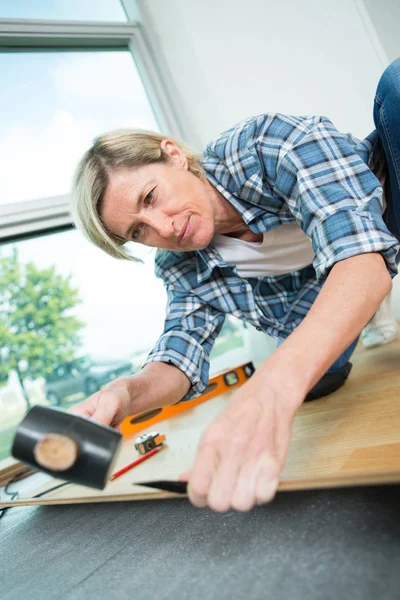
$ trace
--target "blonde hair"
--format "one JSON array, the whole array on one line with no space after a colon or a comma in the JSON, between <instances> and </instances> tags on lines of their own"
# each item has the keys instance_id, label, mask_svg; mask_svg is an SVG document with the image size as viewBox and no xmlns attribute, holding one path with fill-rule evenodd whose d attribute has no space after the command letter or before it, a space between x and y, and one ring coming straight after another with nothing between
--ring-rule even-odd
<instances>
[{"instance_id":1,"label":"blonde hair","mask_svg":"<svg viewBox=\"0 0 400 600\"><path fill-rule=\"evenodd\" d=\"M160 147L160 143L165 139L170 139L182 149L188 161L188 170L200 178L204 173L199 157L185 145L174 139L157 133L141 130L124 129L105 133L95 138L92 146L82 157L77 167L73 182L71 212L76 225L90 241L108 254L115 258L142 262L127 252L123 246L128 241L109 231L103 222L100 214L101 204L109 182L110 173L117 170L133 169L154 163L165 163L169 162L169 156Z\"/></svg>"}]
</instances>

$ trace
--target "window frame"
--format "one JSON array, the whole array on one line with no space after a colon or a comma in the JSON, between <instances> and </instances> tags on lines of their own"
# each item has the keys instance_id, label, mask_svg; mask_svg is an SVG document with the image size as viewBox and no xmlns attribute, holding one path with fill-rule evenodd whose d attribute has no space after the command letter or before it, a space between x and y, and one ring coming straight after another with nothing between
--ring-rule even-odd
<instances>
[{"instance_id":1,"label":"window frame","mask_svg":"<svg viewBox=\"0 0 400 600\"><path fill-rule=\"evenodd\" d=\"M104 22L7 19L0 19L0 53L16 52L105 51L124 50L130 52L138 71L156 118L162 130L180 138L185 137L175 106L170 100L168 91L140 21L110 23ZM72 227L72 222L69 210L69 195L33 199L13 204L0 205L0 243L15 241L23 237L49 233L56 230ZM128 1L121 3L129 17Z\"/></svg>"}]
</instances>

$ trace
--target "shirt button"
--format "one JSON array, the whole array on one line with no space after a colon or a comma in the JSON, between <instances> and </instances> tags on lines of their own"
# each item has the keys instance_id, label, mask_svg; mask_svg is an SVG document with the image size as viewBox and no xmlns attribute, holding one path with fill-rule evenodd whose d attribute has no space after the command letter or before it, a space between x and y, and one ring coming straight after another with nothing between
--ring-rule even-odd
<instances>
[{"instance_id":1,"label":"shirt button","mask_svg":"<svg viewBox=\"0 0 400 600\"><path fill-rule=\"evenodd\" d=\"M257 332L258 331L262 331L262 329L260 327L256 327Z\"/></svg>"},{"instance_id":2,"label":"shirt button","mask_svg":"<svg viewBox=\"0 0 400 600\"><path fill-rule=\"evenodd\" d=\"M241 292L245 292L247 288L246 284L242 283L244 284L241 284L240 289Z\"/></svg>"}]
</instances>

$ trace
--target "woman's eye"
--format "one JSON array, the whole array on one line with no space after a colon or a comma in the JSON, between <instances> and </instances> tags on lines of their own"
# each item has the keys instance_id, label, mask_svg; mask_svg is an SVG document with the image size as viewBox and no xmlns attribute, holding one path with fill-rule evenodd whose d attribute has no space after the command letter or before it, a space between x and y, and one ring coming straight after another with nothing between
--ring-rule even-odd
<instances>
[{"instance_id":1,"label":"woman's eye","mask_svg":"<svg viewBox=\"0 0 400 600\"><path fill-rule=\"evenodd\" d=\"M145 205L149 205L153 202L154 198L154 189L147 193L147 195L144 200Z\"/></svg>"},{"instance_id":2,"label":"woman's eye","mask_svg":"<svg viewBox=\"0 0 400 600\"><path fill-rule=\"evenodd\" d=\"M139 239L142 233L142 228L140 227L138 227L132 231L132 240L136 240Z\"/></svg>"}]
</instances>

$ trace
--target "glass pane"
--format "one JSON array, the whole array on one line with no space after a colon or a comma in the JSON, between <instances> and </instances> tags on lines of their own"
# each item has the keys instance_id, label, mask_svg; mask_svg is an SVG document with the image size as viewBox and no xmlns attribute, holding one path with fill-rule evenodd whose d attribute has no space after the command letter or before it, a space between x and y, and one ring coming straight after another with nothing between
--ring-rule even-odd
<instances>
[{"instance_id":1,"label":"glass pane","mask_svg":"<svg viewBox=\"0 0 400 600\"><path fill-rule=\"evenodd\" d=\"M20 242L0 247L0 460L8 456L16 426L22 418L28 406L36 404L60 406L65 409L99 389L112 379L138 371L163 330L166 298L163 282L154 276L153 250L135 245L136 255L145 260L145 265L114 260L86 241L80 233L75 230ZM215 345L211 367L212 374L247 361L239 322L228 319Z\"/></svg>"},{"instance_id":2,"label":"glass pane","mask_svg":"<svg viewBox=\"0 0 400 600\"><path fill-rule=\"evenodd\" d=\"M105 1L91 0L0 0L0 18L38 19L51 20L110 21L110 22L121 21L126 21L126 15L119 0L109 0Z\"/></svg>"},{"instance_id":3,"label":"glass pane","mask_svg":"<svg viewBox=\"0 0 400 600\"><path fill-rule=\"evenodd\" d=\"M158 126L131 55L128 51L89 52L64 52L0 53L0 79L2 83L2 92L0 96L0 158L2 186L0 204L5 204L49 196L66 194L70 191L71 178L78 159L88 147L95 136L106 130L124 127L136 127L158 131Z\"/></svg>"}]
</instances>

